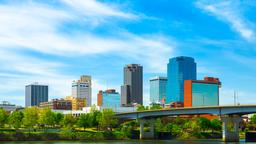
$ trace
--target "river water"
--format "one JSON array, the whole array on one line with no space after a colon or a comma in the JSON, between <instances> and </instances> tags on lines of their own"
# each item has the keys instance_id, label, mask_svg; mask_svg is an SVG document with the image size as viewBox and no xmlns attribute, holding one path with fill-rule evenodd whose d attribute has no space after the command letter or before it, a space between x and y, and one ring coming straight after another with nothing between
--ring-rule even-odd
<instances>
[{"instance_id":1,"label":"river water","mask_svg":"<svg viewBox=\"0 0 256 144\"><path fill-rule=\"evenodd\" d=\"M136 140L125 141L127 140L121 141L117 140L119 141L103 141L91 142L73 141L42 141L24 142L0 142L0 144L171 144L169 143L178 144L226 144L220 140L146 140L142 141ZM243 141L242 139L239 143L245 143L244 139ZM246 144L250 144L248 143L246 143Z\"/></svg>"}]
</instances>

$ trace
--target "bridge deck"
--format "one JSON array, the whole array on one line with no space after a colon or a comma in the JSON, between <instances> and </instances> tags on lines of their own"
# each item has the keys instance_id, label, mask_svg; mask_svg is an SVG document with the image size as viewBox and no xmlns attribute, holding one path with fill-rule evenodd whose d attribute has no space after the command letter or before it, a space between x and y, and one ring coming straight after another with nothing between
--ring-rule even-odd
<instances>
[{"instance_id":1,"label":"bridge deck","mask_svg":"<svg viewBox=\"0 0 256 144\"><path fill-rule=\"evenodd\" d=\"M214 106L196 107L176 108L165 109L155 110L150 110L133 112L123 113L116 114L117 117L121 119L136 119L141 118L160 117L166 116L185 115L191 115L202 114L221 115L230 115L234 114L241 115L247 114L256 113L256 105L242 105L238 106Z\"/></svg>"}]
</instances>

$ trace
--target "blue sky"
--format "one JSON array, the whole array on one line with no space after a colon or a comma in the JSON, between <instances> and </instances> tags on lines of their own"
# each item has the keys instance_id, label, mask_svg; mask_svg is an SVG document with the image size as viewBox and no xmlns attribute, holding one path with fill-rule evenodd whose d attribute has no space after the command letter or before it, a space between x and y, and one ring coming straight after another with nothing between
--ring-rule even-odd
<instances>
[{"instance_id":1,"label":"blue sky","mask_svg":"<svg viewBox=\"0 0 256 144\"><path fill-rule=\"evenodd\" d=\"M36 81L44 84L48 84L50 88L50 98L60 98L71 94L71 82L83 74L91 75L93 79L93 103L95 103L98 90L109 88L116 88L119 92L123 77L123 65L130 63L138 63L144 66L144 102L149 103L149 77L166 76L166 66L169 58L182 55L194 57L197 63L198 79L202 79L205 76L219 77L223 84L220 93L220 105L233 104L233 92L237 90L239 102L243 104L256 104L256 89L255 85L256 77L256 1L204 1L178 0L174 1L166 0L98 0L54 0L48 1L30 0L18 1L0 0L0 101L6 100L19 105L24 105L24 97L25 85Z\"/></svg>"}]
</instances>

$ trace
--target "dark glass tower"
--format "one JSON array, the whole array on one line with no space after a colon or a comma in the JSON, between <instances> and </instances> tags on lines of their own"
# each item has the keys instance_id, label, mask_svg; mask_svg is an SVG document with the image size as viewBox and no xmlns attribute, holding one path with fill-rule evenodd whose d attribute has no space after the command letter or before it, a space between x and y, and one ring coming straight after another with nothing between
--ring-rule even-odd
<instances>
[{"instance_id":1,"label":"dark glass tower","mask_svg":"<svg viewBox=\"0 0 256 144\"><path fill-rule=\"evenodd\" d=\"M129 64L124 67L124 83L121 87L121 105L124 106L131 106L135 103L139 104L143 104L143 67L137 64Z\"/></svg>"},{"instance_id":2,"label":"dark glass tower","mask_svg":"<svg viewBox=\"0 0 256 144\"><path fill-rule=\"evenodd\" d=\"M40 106L38 105L42 102L47 102L48 100L48 86L46 85L40 85L36 83L36 84L27 85L25 91L25 105L26 107L33 106Z\"/></svg>"},{"instance_id":3,"label":"dark glass tower","mask_svg":"<svg viewBox=\"0 0 256 144\"><path fill-rule=\"evenodd\" d=\"M182 56L178 57L177 57L169 59L169 62L167 66L167 74L168 78L167 85L167 96L166 103L177 102L184 102L184 81L187 80L196 80L196 64L193 58L189 57Z\"/></svg>"}]
</instances>

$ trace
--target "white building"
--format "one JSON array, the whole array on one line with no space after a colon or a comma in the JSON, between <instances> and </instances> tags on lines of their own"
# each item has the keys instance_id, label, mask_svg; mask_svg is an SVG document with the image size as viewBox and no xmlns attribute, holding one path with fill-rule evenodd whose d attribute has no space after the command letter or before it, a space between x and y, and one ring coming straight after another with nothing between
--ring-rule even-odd
<instances>
[{"instance_id":1,"label":"white building","mask_svg":"<svg viewBox=\"0 0 256 144\"><path fill-rule=\"evenodd\" d=\"M63 113L65 115L70 114L77 117L83 114L86 114L91 112L91 108L93 107L85 107L81 110L53 110L54 112ZM134 112L136 111L136 107L117 107L115 108L110 108L114 111L113 112L117 113L121 113ZM107 107L103 107L97 106L93 108L96 110L103 111L105 109L110 109Z\"/></svg>"},{"instance_id":2,"label":"white building","mask_svg":"<svg viewBox=\"0 0 256 144\"><path fill-rule=\"evenodd\" d=\"M4 109L5 110L10 112L14 111L18 109L22 109L22 107L21 106L17 106L13 104L9 103L11 102L3 101L4 102L0 103L0 108Z\"/></svg>"},{"instance_id":3,"label":"white building","mask_svg":"<svg viewBox=\"0 0 256 144\"><path fill-rule=\"evenodd\" d=\"M86 107L90 107L91 105L92 90L91 85L91 76L88 76L84 75L82 76L81 76L80 80L76 81L73 81L72 86L72 97L77 98L85 98L86 100Z\"/></svg>"}]
</instances>

